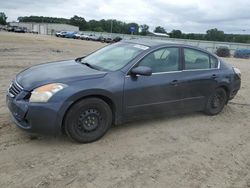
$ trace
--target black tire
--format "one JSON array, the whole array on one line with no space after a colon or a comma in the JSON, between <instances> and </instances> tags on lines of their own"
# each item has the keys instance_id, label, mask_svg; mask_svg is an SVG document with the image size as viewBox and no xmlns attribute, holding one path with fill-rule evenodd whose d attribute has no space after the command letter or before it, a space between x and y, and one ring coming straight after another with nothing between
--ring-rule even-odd
<instances>
[{"instance_id":1,"label":"black tire","mask_svg":"<svg viewBox=\"0 0 250 188\"><path fill-rule=\"evenodd\" d=\"M101 138L108 130L111 126L112 122L112 112L108 104L102 100L98 98L87 98L78 102L71 107L66 115L64 122L65 131L69 137L78 142L83 143L88 143L93 142Z\"/></svg>"},{"instance_id":2,"label":"black tire","mask_svg":"<svg viewBox=\"0 0 250 188\"><path fill-rule=\"evenodd\" d=\"M217 88L209 98L206 105L205 113L209 115L216 115L220 113L223 109L227 101L227 96L226 91L222 88Z\"/></svg>"}]
</instances>

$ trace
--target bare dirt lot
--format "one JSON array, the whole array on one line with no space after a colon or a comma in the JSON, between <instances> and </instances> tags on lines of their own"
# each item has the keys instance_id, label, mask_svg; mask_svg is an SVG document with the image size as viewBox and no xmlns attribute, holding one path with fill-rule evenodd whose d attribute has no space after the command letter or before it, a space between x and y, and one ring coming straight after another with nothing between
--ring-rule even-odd
<instances>
[{"instance_id":1,"label":"bare dirt lot","mask_svg":"<svg viewBox=\"0 0 250 188\"><path fill-rule=\"evenodd\" d=\"M86 54L104 45L98 42L64 39L54 37L28 34L19 34L0 32L0 169L0 187L114 187L188 187L192 188L205 187L221 187L239 188L250 187L250 64L250 60L226 59L229 63L234 64L242 70L242 87L236 98L227 105L222 113L213 117L200 113L196 113L159 119L135 122L113 127L102 139L94 143L82 145L73 142L63 136L58 138L41 136L37 139L31 139L27 133L21 131L10 121L7 108L5 104L5 92L10 82L19 71L33 65L55 60L70 59Z\"/></svg>"}]
</instances>

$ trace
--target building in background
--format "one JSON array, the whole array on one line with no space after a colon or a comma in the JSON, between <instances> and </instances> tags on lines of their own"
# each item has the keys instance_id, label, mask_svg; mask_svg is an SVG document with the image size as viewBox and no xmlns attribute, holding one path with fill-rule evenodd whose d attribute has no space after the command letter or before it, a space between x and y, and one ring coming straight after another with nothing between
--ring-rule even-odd
<instances>
[{"instance_id":1,"label":"building in background","mask_svg":"<svg viewBox=\"0 0 250 188\"><path fill-rule=\"evenodd\" d=\"M47 35L53 35L57 32L62 31L79 31L79 27L71 25L66 24L48 23L44 23L26 22L10 22L9 25L12 26L24 27L27 28L27 31L30 32Z\"/></svg>"},{"instance_id":2,"label":"building in background","mask_svg":"<svg viewBox=\"0 0 250 188\"><path fill-rule=\"evenodd\" d=\"M169 38L169 35L165 33L159 33L153 32L148 35L150 36L161 37L165 37Z\"/></svg>"}]
</instances>

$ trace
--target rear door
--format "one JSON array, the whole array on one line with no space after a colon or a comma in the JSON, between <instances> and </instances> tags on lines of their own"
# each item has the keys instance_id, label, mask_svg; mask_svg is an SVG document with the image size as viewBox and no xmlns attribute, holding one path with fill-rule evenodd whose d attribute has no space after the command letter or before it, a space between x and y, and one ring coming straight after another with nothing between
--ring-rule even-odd
<instances>
[{"instance_id":1,"label":"rear door","mask_svg":"<svg viewBox=\"0 0 250 188\"><path fill-rule=\"evenodd\" d=\"M199 50L191 48L183 48L182 52L183 56L183 70L181 78L182 95L183 101L182 105L184 111L203 110L205 105L208 98L215 89L217 85L217 80L219 75L218 64L218 60L214 57L209 54Z\"/></svg>"}]
</instances>

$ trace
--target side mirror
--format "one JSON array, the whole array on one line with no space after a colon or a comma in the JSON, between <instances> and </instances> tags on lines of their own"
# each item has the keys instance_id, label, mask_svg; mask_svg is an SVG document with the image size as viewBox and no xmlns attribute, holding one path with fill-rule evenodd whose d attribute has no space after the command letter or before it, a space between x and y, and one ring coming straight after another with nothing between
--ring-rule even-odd
<instances>
[{"instance_id":1,"label":"side mirror","mask_svg":"<svg viewBox=\"0 0 250 188\"><path fill-rule=\"evenodd\" d=\"M150 76L152 75L152 69L150 67L144 66L140 66L136 67L131 70L131 74L137 76L135 75Z\"/></svg>"}]
</instances>

